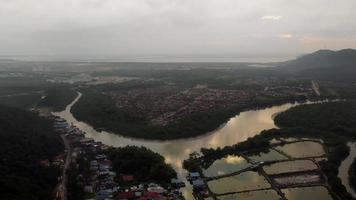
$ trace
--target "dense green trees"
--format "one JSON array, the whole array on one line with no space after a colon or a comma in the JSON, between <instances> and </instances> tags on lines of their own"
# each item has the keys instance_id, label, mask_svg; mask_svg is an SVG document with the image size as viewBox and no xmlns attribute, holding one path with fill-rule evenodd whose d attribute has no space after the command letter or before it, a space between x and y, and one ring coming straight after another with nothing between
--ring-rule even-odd
<instances>
[{"instance_id":1,"label":"dense green trees","mask_svg":"<svg viewBox=\"0 0 356 200\"><path fill-rule=\"evenodd\" d=\"M275 121L278 126L283 127L301 127L311 129L323 130L331 132L339 136L344 136L354 138L356 137L356 102L352 101L344 101L340 102L333 102L318 104L304 105L295 107L276 116Z\"/></svg>"},{"instance_id":2,"label":"dense green trees","mask_svg":"<svg viewBox=\"0 0 356 200\"><path fill-rule=\"evenodd\" d=\"M0 107L0 177L1 199L7 199L12 200L21 199L28 199L39 200L52 199L54 186L56 185L58 176L60 172L56 167L48 167L40 165L40 161L48 159L49 161L56 155L63 150L61 140L57 134L52 129L52 122L46 119L38 117L36 114L14 108Z\"/></svg>"},{"instance_id":3,"label":"dense green trees","mask_svg":"<svg viewBox=\"0 0 356 200\"><path fill-rule=\"evenodd\" d=\"M61 111L74 99L76 95L76 91L72 90L70 86L60 84L48 83L43 76L30 73L26 73L24 77L16 77L0 78L0 105L4 105L14 107L29 109L37 107L42 108L49 108L53 111ZM41 96L45 96L44 100Z\"/></svg>"},{"instance_id":4,"label":"dense green trees","mask_svg":"<svg viewBox=\"0 0 356 200\"><path fill-rule=\"evenodd\" d=\"M116 172L123 174L130 174L134 176L137 182L154 182L166 185L170 182L170 179L176 177L176 173L171 166L165 163L164 157L144 147L130 146L118 148L111 148L106 152L109 158L113 163L113 167Z\"/></svg>"},{"instance_id":5,"label":"dense green trees","mask_svg":"<svg viewBox=\"0 0 356 200\"><path fill-rule=\"evenodd\" d=\"M68 104L74 100L77 95L77 92L69 88L63 87L57 87L49 89L45 92L46 97L38 104L38 107L47 107L54 111L61 111L65 109Z\"/></svg>"}]
</instances>

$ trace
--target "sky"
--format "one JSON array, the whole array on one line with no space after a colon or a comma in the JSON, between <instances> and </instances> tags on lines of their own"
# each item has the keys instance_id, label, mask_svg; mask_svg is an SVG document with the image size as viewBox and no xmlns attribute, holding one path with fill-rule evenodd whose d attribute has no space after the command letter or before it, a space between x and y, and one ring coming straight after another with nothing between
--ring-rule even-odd
<instances>
[{"instance_id":1,"label":"sky","mask_svg":"<svg viewBox=\"0 0 356 200\"><path fill-rule=\"evenodd\" d=\"M0 0L0 55L225 55L288 56L295 56L321 49L331 49L356 48L356 0L199 0Z\"/></svg>"}]
</instances>

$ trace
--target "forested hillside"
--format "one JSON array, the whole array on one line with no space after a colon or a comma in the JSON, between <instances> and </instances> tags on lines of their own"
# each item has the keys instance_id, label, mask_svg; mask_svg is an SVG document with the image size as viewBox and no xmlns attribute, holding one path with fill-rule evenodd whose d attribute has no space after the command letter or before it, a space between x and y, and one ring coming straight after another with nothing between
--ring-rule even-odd
<instances>
[{"instance_id":1,"label":"forested hillside","mask_svg":"<svg viewBox=\"0 0 356 200\"><path fill-rule=\"evenodd\" d=\"M315 52L281 64L281 69L287 71L296 73L300 75L305 76L312 78L324 80L343 81L356 81L356 50L352 49L343 49L338 51L324 50L320 50Z\"/></svg>"}]
</instances>

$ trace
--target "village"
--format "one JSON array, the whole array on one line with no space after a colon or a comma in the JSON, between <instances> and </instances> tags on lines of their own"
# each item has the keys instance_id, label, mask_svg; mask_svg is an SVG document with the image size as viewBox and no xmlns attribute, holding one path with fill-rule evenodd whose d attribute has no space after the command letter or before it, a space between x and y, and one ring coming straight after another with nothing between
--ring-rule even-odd
<instances>
[{"instance_id":1,"label":"village","mask_svg":"<svg viewBox=\"0 0 356 200\"><path fill-rule=\"evenodd\" d=\"M263 100L271 101L281 99L305 99L316 94L320 95L319 91L313 91L313 82L305 82L292 79L285 79L270 77L255 77L236 79L236 83L227 84L223 82L216 86L203 83L198 83L194 85L182 85L176 81L166 80L164 76L157 78L144 78L120 76L96 76L89 73L82 73L69 77L51 77L51 79L47 79L48 82L59 83L75 84L81 87L97 90L102 94L109 96L114 100L115 104L122 112L126 112L135 117L145 120L151 125L163 127L169 125L173 122L188 118L193 115L198 114L215 111L234 109L234 107L243 107L254 101Z\"/></svg>"},{"instance_id":2,"label":"village","mask_svg":"<svg viewBox=\"0 0 356 200\"><path fill-rule=\"evenodd\" d=\"M262 87L262 83L266 82L270 79L268 79L261 82L254 82L249 86L242 88L218 88L203 84L198 84L192 87L183 87L170 82L157 86L150 86L125 90L108 90L103 93L114 99L116 106L123 111L126 111L135 116L141 117L148 121L151 125L165 126L169 124L191 116L197 114L208 112L233 109L235 107L243 107L256 100L256 98L261 99L273 100L278 99L305 99L316 94L312 87L312 83L288 84L280 86L274 79L268 86Z\"/></svg>"},{"instance_id":3,"label":"village","mask_svg":"<svg viewBox=\"0 0 356 200\"><path fill-rule=\"evenodd\" d=\"M104 152L111 147L85 137L85 133L76 127L68 124L65 120L55 116L54 128L61 134L67 148L65 157L65 153L60 155L55 158L55 162L62 168L64 172L61 178L62 182L57 195L59 199L67 199L68 187L67 189L68 178L67 171L71 169L78 172L76 175L75 180L80 187L84 194L85 199L102 200L119 200L123 199L154 200L180 200L185 198L178 189L185 186L183 182L175 178L171 178L171 183L166 188L154 182L134 184L137 183L134 176L130 174L123 174L117 171L114 171L112 162ZM83 160L85 164L83 166Z\"/></svg>"}]
</instances>

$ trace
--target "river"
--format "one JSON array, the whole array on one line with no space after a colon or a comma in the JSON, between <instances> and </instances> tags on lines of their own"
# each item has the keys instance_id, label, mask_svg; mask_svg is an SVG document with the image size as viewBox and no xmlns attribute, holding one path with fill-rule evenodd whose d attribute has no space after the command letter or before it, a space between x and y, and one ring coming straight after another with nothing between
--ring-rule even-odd
<instances>
[{"instance_id":1,"label":"river","mask_svg":"<svg viewBox=\"0 0 356 200\"><path fill-rule=\"evenodd\" d=\"M87 133L86 136L95 140L111 146L118 147L129 145L144 146L164 156L167 163L171 164L178 174L179 178L185 181L186 172L182 167L182 162L189 157L189 154L202 148L213 148L222 147L235 144L245 140L258 134L263 130L271 129L276 127L273 120L273 116L277 113L284 111L299 104L295 103L290 103L263 109L246 111L241 113L230 119L223 125L219 129L195 138L182 139L166 141L157 141L137 139L124 137L117 134L110 133L105 131L100 132L96 131L93 127L83 122L76 120L73 116L70 111L73 105L81 98L81 94L79 93L75 100L68 105L64 111L55 113L54 114L63 118ZM187 186L182 191L187 200L193 199L190 185L186 183Z\"/></svg>"},{"instance_id":2,"label":"river","mask_svg":"<svg viewBox=\"0 0 356 200\"><path fill-rule=\"evenodd\" d=\"M356 194L354 189L350 185L348 172L350 167L352 163L355 158L356 154L356 143L352 142L350 142L347 144L350 148L350 152L347 158L344 159L340 165L338 172L338 176L341 180L342 184L345 186L347 191L355 198L356 198Z\"/></svg>"}]
</instances>

